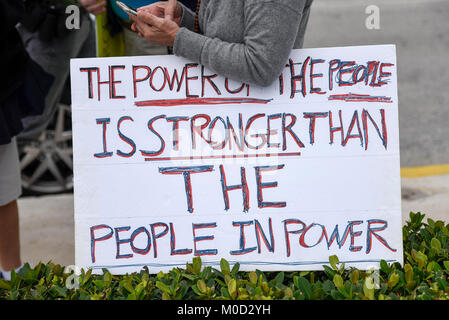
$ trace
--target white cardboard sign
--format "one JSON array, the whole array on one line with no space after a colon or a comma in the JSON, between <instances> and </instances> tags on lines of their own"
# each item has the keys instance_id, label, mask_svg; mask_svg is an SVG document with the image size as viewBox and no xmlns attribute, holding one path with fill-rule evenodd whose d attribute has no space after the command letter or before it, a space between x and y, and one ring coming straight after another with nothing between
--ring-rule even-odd
<instances>
[{"instance_id":1,"label":"white cardboard sign","mask_svg":"<svg viewBox=\"0 0 449 320\"><path fill-rule=\"evenodd\" d=\"M264 88L227 79L199 65L175 56L153 56L77 59L71 61L74 167L76 265L86 268L107 268L114 273L134 272L146 265L151 272L166 271L174 267L181 267L199 255L205 265L217 266L221 258L240 263L242 270L316 270L328 263L328 257L335 254L350 267L369 268L378 265L380 259L402 262L402 245L396 52L394 45L368 46L293 50L282 74L271 86Z\"/></svg>"}]
</instances>

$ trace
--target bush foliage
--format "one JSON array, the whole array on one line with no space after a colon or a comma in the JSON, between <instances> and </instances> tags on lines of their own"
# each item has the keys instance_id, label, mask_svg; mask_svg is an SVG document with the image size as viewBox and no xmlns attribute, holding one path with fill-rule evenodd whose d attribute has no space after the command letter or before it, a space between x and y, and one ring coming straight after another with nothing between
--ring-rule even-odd
<instances>
[{"instance_id":1,"label":"bush foliage","mask_svg":"<svg viewBox=\"0 0 449 320\"><path fill-rule=\"evenodd\" d=\"M422 213L410 213L410 219L403 228L404 250L404 267L398 263L388 264L383 260L380 264L380 269L376 271L377 282L371 271L364 271L353 268L347 268L334 256L329 257L329 265L325 265L323 271L307 272L262 272L257 270L252 272L240 272L238 263L231 267L225 259L221 260L220 269L209 267L203 267L200 258L194 258L192 262L187 264L185 269L175 268L168 273L150 274L145 269L139 273L118 276L104 270L102 275L93 275L90 270L79 275L79 289L67 289L66 282L69 276L62 266L51 263L46 264L40 263L32 269L27 263L17 275L13 272L11 281L0 280L0 299L26 299L105 300L178 299L190 300L207 299L242 299L272 300L271 299L362 300L433 300L449 298L449 224L428 219L426 224Z\"/></svg>"}]
</instances>

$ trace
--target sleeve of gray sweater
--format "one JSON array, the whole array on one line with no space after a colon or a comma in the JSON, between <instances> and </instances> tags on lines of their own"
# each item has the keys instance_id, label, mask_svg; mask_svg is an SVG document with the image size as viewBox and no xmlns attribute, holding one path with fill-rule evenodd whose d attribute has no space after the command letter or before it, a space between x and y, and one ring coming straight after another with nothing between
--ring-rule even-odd
<instances>
[{"instance_id":1,"label":"sleeve of gray sweater","mask_svg":"<svg viewBox=\"0 0 449 320\"><path fill-rule=\"evenodd\" d=\"M180 26L184 27L192 31L194 30L195 13L193 12L188 8L184 5L182 3L178 2L179 4L182 8L182 15L180 23Z\"/></svg>"},{"instance_id":2,"label":"sleeve of gray sweater","mask_svg":"<svg viewBox=\"0 0 449 320\"><path fill-rule=\"evenodd\" d=\"M205 66L223 76L240 81L268 87L281 74L295 41L301 21L302 12L278 1L254 1L244 6L245 27L243 31L244 37L242 43L231 43L196 33L190 30L194 17L190 11L183 15L181 27L175 39L174 48L175 55L182 56Z\"/></svg>"}]
</instances>

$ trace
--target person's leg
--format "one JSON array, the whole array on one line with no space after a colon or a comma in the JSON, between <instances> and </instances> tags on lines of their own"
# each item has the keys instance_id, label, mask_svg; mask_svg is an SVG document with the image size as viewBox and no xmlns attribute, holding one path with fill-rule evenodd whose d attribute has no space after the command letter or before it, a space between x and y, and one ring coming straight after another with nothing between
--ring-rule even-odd
<instances>
[{"instance_id":1,"label":"person's leg","mask_svg":"<svg viewBox=\"0 0 449 320\"><path fill-rule=\"evenodd\" d=\"M16 201L21 194L20 171L18 153L15 139L14 137L11 143L4 145L0 145L0 268L5 271L17 268L21 266L18 209Z\"/></svg>"},{"instance_id":2,"label":"person's leg","mask_svg":"<svg viewBox=\"0 0 449 320\"><path fill-rule=\"evenodd\" d=\"M19 223L18 208L16 199L8 204L0 207L0 265L2 270L7 271L18 268L22 265L20 254Z\"/></svg>"}]
</instances>

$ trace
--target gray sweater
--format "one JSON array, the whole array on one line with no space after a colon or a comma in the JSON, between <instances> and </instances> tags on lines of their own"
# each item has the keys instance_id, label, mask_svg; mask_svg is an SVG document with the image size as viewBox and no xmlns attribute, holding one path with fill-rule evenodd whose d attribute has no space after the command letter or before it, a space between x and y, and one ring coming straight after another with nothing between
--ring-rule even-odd
<instances>
[{"instance_id":1,"label":"gray sweater","mask_svg":"<svg viewBox=\"0 0 449 320\"><path fill-rule=\"evenodd\" d=\"M199 15L200 34L194 32L194 14L190 10L183 6L183 14L179 31L175 39L173 50L175 55L184 57L201 64L223 76L240 81L265 86L270 85L281 73L293 48L301 48L303 43L305 31L309 16L310 8L313 0L202 0Z\"/></svg>"}]
</instances>

